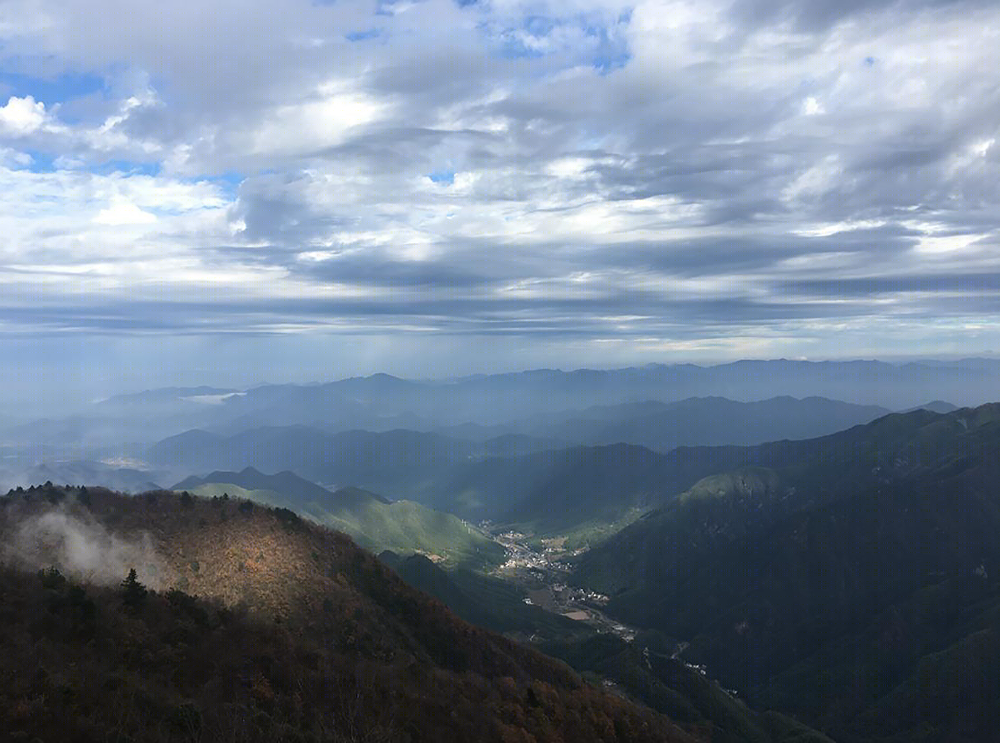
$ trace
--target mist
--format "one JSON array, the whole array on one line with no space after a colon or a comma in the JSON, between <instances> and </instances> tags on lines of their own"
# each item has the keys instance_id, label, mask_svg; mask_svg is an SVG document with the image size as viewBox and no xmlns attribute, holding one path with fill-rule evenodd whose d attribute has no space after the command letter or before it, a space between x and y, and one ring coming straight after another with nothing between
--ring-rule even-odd
<instances>
[{"instance_id":1,"label":"mist","mask_svg":"<svg viewBox=\"0 0 1000 743\"><path fill-rule=\"evenodd\" d=\"M38 570L54 567L71 579L102 585L113 586L121 582L131 569L135 568L140 580L154 589L161 589L166 572L164 563L147 533L137 540L125 539L112 533L88 515L72 512L60 506L41 514L19 517L16 512L6 514L13 523L9 531L12 535L11 541L3 547L3 560L28 570Z\"/></svg>"}]
</instances>

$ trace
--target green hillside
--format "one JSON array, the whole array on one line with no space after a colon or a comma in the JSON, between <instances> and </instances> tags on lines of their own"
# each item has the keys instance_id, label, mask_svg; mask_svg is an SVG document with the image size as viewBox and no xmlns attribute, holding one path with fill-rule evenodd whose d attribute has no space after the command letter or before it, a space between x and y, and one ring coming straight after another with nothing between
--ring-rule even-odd
<instances>
[{"instance_id":1,"label":"green hillside","mask_svg":"<svg viewBox=\"0 0 1000 743\"><path fill-rule=\"evenodd\" d=\"M670 457L640 447L621 444L612 446L582 447L537 453L513 458L495 458L465 463L418 474L403 471L383 475L390 492L405 494L409 499L474 520L489 519L540 536L578 535L579 541L598 540L636 517L639 513L659 504L664 496L679 492L696 480L687 473L688 465L676 467ZM699 477L705 472L696 468Z\"/></svg>"},{"instance_id":2,"label":"green hillside","mask_svg":"<svg viewBox=\"0 0 1000 743\"><path fill-rule=\"evenodd\" d=\"M185 488L189 492L207 497L221 497L225 494L291 510L329 528L346 533L363 546L377 552L388 550L404 553L421 553L448 565L461 565L473 568L481 568L503 561L505 549L474 527L455 516L409 501L388 502L379 496L354 488L344 488L332 493L324 490L315 496L298 498L271 489L251 489L229 482L205 482ZM227 473L215 473L215 477L225 481Z\"/></svg>"}]
</instances>

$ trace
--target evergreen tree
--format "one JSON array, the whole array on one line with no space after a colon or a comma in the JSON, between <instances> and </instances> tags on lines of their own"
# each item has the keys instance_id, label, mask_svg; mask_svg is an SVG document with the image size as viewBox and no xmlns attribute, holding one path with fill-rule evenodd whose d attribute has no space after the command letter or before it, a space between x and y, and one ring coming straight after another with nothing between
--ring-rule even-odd
<instances>
[{"instance_id":1,"label":"evergreen tree","mask_svg":"<svg viewBox=\"0 0 1000 743\"><path fill-rule=\"evenodd\" d=\"M123 602L128 606L132 608L137 608L143 604L147 596L148 592L145 586L138 581L136 570L131 568L127 577L121 584L123 595Z\"/></svg>"}]
</instances>

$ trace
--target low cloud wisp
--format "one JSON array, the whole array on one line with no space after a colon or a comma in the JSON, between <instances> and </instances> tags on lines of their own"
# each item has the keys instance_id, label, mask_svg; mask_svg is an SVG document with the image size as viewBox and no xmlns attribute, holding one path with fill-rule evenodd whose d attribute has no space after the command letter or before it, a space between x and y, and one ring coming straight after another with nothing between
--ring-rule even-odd
<instances>
[{"instance_id":1,"label":"low cloud wisp","mask_svg":"<svg viewBox=\"0 0 1000 743\"><path fill-rule=\"evenodd\" d=\"M132 567L136 569L140 580L155 589L160 587L166 573L164 564L147 533L137 540L129 540L111 533L95 520L59 508L42 514L27 516L11 530L13 537L3 550L4 560L28 569L44 569L53 566L68 577L102 585L117 585Z\"/></svg>"}]
</instances>

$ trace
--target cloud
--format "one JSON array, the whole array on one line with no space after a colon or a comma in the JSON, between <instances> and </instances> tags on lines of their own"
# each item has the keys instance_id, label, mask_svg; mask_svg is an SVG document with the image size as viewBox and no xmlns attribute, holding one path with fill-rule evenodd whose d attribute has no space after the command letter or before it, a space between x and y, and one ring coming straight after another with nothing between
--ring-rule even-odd
<instances>
[{"instance_id":1,"label":"cloud","mask_svg":"<svg viewBox=\"0 0 1000 743\"><path fill-rule=\"evenodd\" d=\"M144 211L131 202L116 198L111 205L99 212L93 219L94 223L113 226L147 224L158 221L156 216L149 212Z\"/></svg>"},{"instance_id":2,"label":"cloud","mask_svg":"<svg viewBox=\"0 0 1000 743\"><path fill-rule=\"evenodd\" d=\"M70 512L63 508L55 508L44 513L27 516L12 525L12 539L4 546L3 555L5 559L29 569L37 570L55 567L64 574L75 579L105 585L118 585L132 567L136 569L141 580L154 588L160 588L167 573L165 564L155 549L148 534L136 540L127 540L111 533L89 516ZM8 511L17 507L8 505Z\"/></svg>"},{"instance_id":3,"label":"cloud","mask_svg":"<svg viewBox=\"0 0 1000 743\"><path fill-rule=\"evenodd\" d=\"M970 2L966 0L738 0L732 6L732 13L740 23L759 24L788 23L802 31L819 31L852 18L890 9L897 14L932 11L938 9L952 10L956 8L987 4L983 2Z\"/></svg>"},{"instance_id":4,"label":"cloud","mask_svg":"<svg viewBox=\"0 0 1000 743\"><path fill-rule=\"evenodd\" d=\"M336 335L397 338L410 334L510 339L508 347L558 348L556 342L624 346L644 359L656 349L705 347L719 353L799 347L801 353L864 351L864 332L911 340L927 351L953 343L955 322L980 327L1000 289L970 277L997 275L1000 232L1000 118L992 60L1000 11L991 3L934 0L823 2L781 0L525 3L509 0L464 5L442 0L385 6L344 3L215 3L209 12L187 1L119 16L86 3L15 0L0 8L1 65L15 66L29 79L61 80L82 71L105 82L78 95L16 90L0 111L0 288L0 334L312 336L318 349Z\"/></svg>"},{"instance_id":5,"label":"cloud","mask_svg":"<svg viewBox=\"0 0 1000 743\"><path fill-rule=\"evenodd\" d=\"M23 136L39 130L46 123L46 113L44 103L36 102L32 96L28 96L21 98L11 96L5 105L0 108L0 126L7 133L16 136Z\"/></svg>"}]
</instances>

